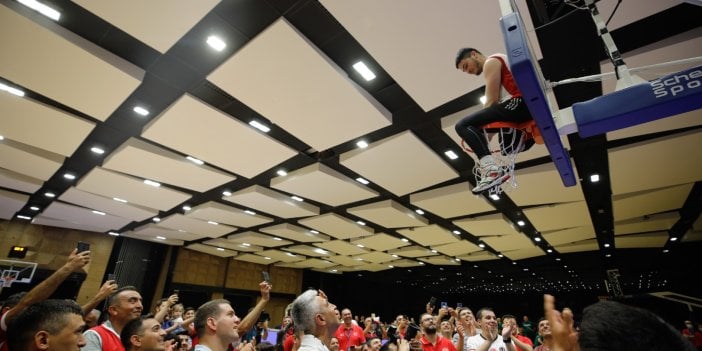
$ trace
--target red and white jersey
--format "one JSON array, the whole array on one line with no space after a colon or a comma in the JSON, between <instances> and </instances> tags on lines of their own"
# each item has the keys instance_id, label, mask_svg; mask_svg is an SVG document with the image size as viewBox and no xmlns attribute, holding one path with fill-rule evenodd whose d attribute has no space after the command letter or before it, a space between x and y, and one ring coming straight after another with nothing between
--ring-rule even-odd
<instances>
[{"instance_id":1,"label":"red and white jersey","mask_svg":"<svg viewBox=\"0 0 702 351\"><path fill-rule=\"evenodd\" d=\"M499 60L502 64L501 69L501 84L500 93L498 99L500 103L512 98L521 97L522 95L517 86L517 85L509 68L507 56L503 54L493 54L487 58L495 58Z\"/></svg>"}]
</instances>

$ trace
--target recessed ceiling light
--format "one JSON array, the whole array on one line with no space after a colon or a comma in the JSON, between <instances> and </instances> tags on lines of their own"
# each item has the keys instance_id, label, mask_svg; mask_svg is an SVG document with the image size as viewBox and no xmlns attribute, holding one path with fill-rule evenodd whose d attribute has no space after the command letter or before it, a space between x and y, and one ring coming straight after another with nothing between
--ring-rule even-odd
<instances>
[{"instance_id":1,"label":"recessed ceiling light","mask_svg":"<svg viewBox=\"0 0 702 351\"><path fill-rule=\"evenodd\" d=\"M154 187L159 187L162 185L159 183L151 180L145 179L143 182L148 185Z\"/></svg>"},{"instance_id":2,"label":"recessed ceiling light","mask_svg":"<svg viewBox=\"0 0 702 351\"><path fill-rule=\"evenodd\" d=\"M357 221L356 222L356 223L362 226L364 226L367 224L364 222L359 220Z\"/></svg>"},{"instance_id":3,"label":"recessed ceiling light","mask_svg":"<svg viewBox=\"0 0 702 351\"><path fill-rule=\"evenodd\" d=\"M497 256L501 258L505 257L504 256L503 254L498 254Z\"/></svg>"},{"instance_id":4,"label":"recessed ceiling light","mask_svg":"<svg viewBox=\"0 0 702 351\"><path fill-rule=\"evenodd\" d=\"M249 122L249 125L265 133L269 132L271 128L255 120L253 120Z\"/></svg>"},{"instance_id":5,"label":"recessed ceiling light","mask_svg":"<svg viewBox=\"0 0 702 351\"><path fill-rule=\"evenodd\" d=\"M223 197L224 196L227 196L228 197L232 195L233 194L229 191L226 190L222 192Z\"/></svg>"},{"instance_id":6,"label":"recessed ceiling light","mask_svg":"<svg viewBox=\"0 0 702 351\"><path fill-rule=\"evenodd\" d=\"M30 220L31 220L31 217L22 215L17 215L16 217L21 219Z\"/></svg>"},{"instance_id":7,"label":"recessed ceiling light","mask_svg":"<svg viewBox=\"0 0 702 351\"><path fill-rule=\"evenodd\" d=\"M320 248L317 248L313 250L315 252L321 254L327 254L327 251L324 250Z\"/></svg>"},{"instance_id":8,"label":"recessed ceiling light","mask_svg":"<svg viewBox=\"0 0 702 351\"><path fill-rule=\"evenodd\" d=\"M361 60L353 65L353 68L367 81L373 80L376 76Z\"/></svg>"},{"instance_id":9,"label":"recessed ceiling light","mask_svg":"<svg viewBox=\"0 0 702 351\"><path fill-rule=\"evenodd\" d=\"M431 252L434 253L438 253L438 251L434 249L432 249Z\"/></svg>"},{"instance_id":10,"label":"recessed ceiling light","mask_svg":"<svg viewBox=\"0 0 702 351\"><path fill-rule=\"evenodd\" d=\"M303 202L305 200L302 198L294 195L290 197L292 198L290 199L292 199L299 202Z\"/></svg>"},{"instance_id":11,"label":"recessed ceiling light","mask_svg":"<svg viewBox=\"0 0 702 351\"><path fill-rule=\"evenodd\" d=\"M159 240L166 240L166 238L162 236L156 236L156 239Z\"/></svg>"},{"instance_id":12,"label":"recessed ceiling light","mask_svg":"<svg viewBox=\"0 0 702 351\"><path fill-rule=\"evenodd\" d=\"M670 241L677 241L678 238L676 237L672 237L671 236Z\"/></svg>"},{"instance_id":13,"label":"recessed ceiling light","mask_svg":"<svg viewBox=\"0 0 702 351\"><path fill-rule=\"evenodd\" d=\"M335 273L337 272L337 269L334 269L330 270L330 272Z\"/></svg>"},{"instance_id":14,"label":"recessed ceiling light","mask_svg":"<svg viewBox=\"0 0 702 351\"><path fill-rule=\"evenodd\" d=\"M537 242L540 242L541 240L541 238L540 237L536 237L533 239Z\"/></svg>"},{"instance_id":15,"label":"recessed ceiling light","mask_svg":"<svg viewBox=\"0 0 702 351\"><path fill-rule=\"evenodd\" d=\"M161 219L159 217L155 217L151 219L153 220L152 221L156 222L160 222Z\"/></svg>"},{"instance_id":16,"label":"recessed ceiling light","mask_svg":"<svg viewBox=\"0 0 702 351\"><path fill-rule=\"evenodd\" d=\"M248 247L249 247L252 245L248 243L241 243L241 246Z\"/></svg>"},{"instance_id":17,"label":"recessed ceiling light","mask_svg":"<svg viewBox=\"0 0 702 351\"><path fill-rule=\"evenodd\" d=\"M106 213L101 211L93 210L92 209L92 213L100 215L104 215L102 216L106 215Z\"/></svg>"},{"instance_id":18,"label":"recessed ceiling light","mask_svg":"<svg viewBox=\"0 0 702 351\"><path fill-rule=\"evenodd\" d=\"M561 258L557 258L559 257L555 258L556 261L561 261Z\"/></svg>"},{"instance_id":19,"label":"recessed ceiling light","mask_svg":"<svg viewBox=\"0 0 702 351\"><path fill-rule=\"evenodd\" d=\"M608 257L611 257L611 254L608 253L604 256Z\"/></svg>"},{"instance_id":20,"label":"recessed ceiling light","mask_svg":"<svg viewBox=\"0 0 702 351\"><path fill-rule=\"evenodd\" d=\"M551 249L547 249L548 254L549 253L552 253L554 251Z\"/></svg>"},{"instance_id":21,"label":"recessed ceiling light","mask_svg":"<svg viewBox=\"0 0 702 351\"><path fill-rule=\"evenodd\" d=\"M61 13L54 9L44 4L40 3L35 0L18 0L18 2L30 8L55 21L59 20L61 16Z\"/></svg>"},{"instance_id":22,"label":"recessed ceiling light","mask_svg":"<svg viewBox=\"0 0 702 351\"><path fill-rule=\"evenodd\" d=\"M256 212L249 210L245 210L244 212L250 215L256 215Z\"/></svg>"},{"instance_id":23,"label":"recessed ceiling light","mask_svg":"<svg viewBox=\"0 0 702 351\"><path fill-rule=\"evenodd\" d=\"M204 163L205 162L201 160L191 156L186 156L186 159L194 163L199 165L203 165Z\"/></svg>"},{"instance_id":24,"label":"recessed ceiling light","mask_svg":"<svg viewBox=\"0 0 702 351\"><path fill-rule=\"evenodd\" d=\"M491 194L489 197L493 200L495 201L500 200L500 199L499 195L495 194Z\"/></svg>"},{"instance_id":25,"label":"recessed ceiling light","mask_svg":"<svg viewBox=\"0 0 702 351\"><path fill-rule=\"evenodd\" d=\"M315 230L310 230L310 233L317 234L319 234L319 232Z\"/></svg>"},{"instance_id":26,"label":"recessed ceiling light","mask_svg":"<svg viewBox=\"0 0 702 351\"><path fill-rule=\"evenodd\" d=\"M142 116L146 116L149 115L149 111L143 107L139 106L135 106L133 109L133 111Z\"/></svg>"},{"instance_id":27,"label":"recessed ceiling light","mask_svg":"<svg viewBox=\"0 0 702 351\"><path fill-rule=\"evenodd\" d=\"M44 195L47 197L52 198L56 196L55 193L50 192L46 192Z\"/></svg>"},{"instance_id":28,"label":"recessed ceiling light","mask_svg":"<svg viewBox=\"0 0 702 351\"><path fill-rule=\"evenodd\" d=\"M225 251L225 249L221 247L217 247L216 250L221 251Z\"/></svg>"},{"instance_id":29,"label":"recessed ceiling light","mask_svg":"<svg viewBox=\"0 0 702 351\"><path fill-rule=\"evenodd\" d=\"M182 206L182 209L185 211L190 211L191 209L191 207L187 205L183 205L185 206Z\"/></svg>"},{"instance_id":30,"label":"recessed ceiling light","mask_svg":"<svg viewBox=\"0 0 702 351\"><path fill-rule=\"evenodd\" d=\"M389 268L394 268L394 266L392 265L388 265Z\"/></svg>"},{"instance_id":31,"label":"recessed ceiling light","mask_svg":"<svg viewBox=\"0 0 702 351\"><path fill-rule=\"evenodd\" d=\"M405 242L409 242L409 240L405 238L402 238L401 241Z\"/></svg>"},{"instance_id":32,"label":"recessed ceiling light","mask_svg":"<svg viewBox=\"0 0 702 351\"><path fill-rule=\"evenodd\" d=\"M419 261L418 263L419 265L423 265L426 263Z\"/></svg>"},{"instance_id":33,"label":"recessed ceiling light","mask_svg":"<svg viewBox=\"0 0 702 351\"><path fill-rule=\"evenodd\" d=\"M222 51L226 48L226 44L222 39L217 36L213 35L212 35L207 38L206 43L211 47L217 51L221 52Z\"/></svg>"},{"instance_id":34,"label":"recessed ceiling light","mask_svg":"<svg viewBox=\"0 0 702 351\"><path fill-rule=\"evenodd\" d=\"M69 173L66 173L62 176L66 179L71 180L73 180L77 177L73 174Z\"/></svg>"},{"instance_id":35,"label":"recessed ceiling light","mask_svg":"<svg viewBox=\"0 0 702 351\"><path fill-rule=\"evenodd\" d=\"M590 181L593 183L599 182L600 178L599 174L593 174L591 175L590 176Z\"/></svg>"},{"instance_id":36,"label":"recessed ceiling light","mask_svg":"<svg viewBox=\"0 0 702 351\"><path fill-rule=\"evenodd\" d=\"M0 135L0 141L3 140L4 140L4 136Z\"/></svg>"},{"instance_id":37,"label":"recessed ceiling light","mask_svg":"<svg viewBox=\"0 0 702 351\"><path fill-rule=\"evenodd\" d=\"M453 234L457 235L461 235L461 232L458 230L453 230Z\"/></svg>"},{"instance_id":38,"label":"recessed ceiling light","mask_svg":"<svg viewBox=\"0 0 702 351\"><path fill-rule=\"evenodd\" d=\"M278 237L273 237L273 240L280 241L284 240Z\"/></svg>"},{"instance_id":39,"label":"recessed ceiling light","mask_svg":"<svg viewBox=\"0 0 702 351\"><path fill-rule=\"evenodd\" d=\"M520 226L525 226L526 223L522 220L518 220L520 221L517 221L517 225Z\"/></svg>"},{"instance_id":40,"label":"recessed ceiling light","mask_svg":"<svg viewBox=\"0 0 702 351\"><path fill-rule=\"evenodd\" d=\"M109 235L114 236L119 236L120 234L116 232L112 231L108 232Z\"/></svg>"},{"instance_id":41,"label":"recessed ceiling light","mask_svg":"<svg viewBox=\"0 0 702 351\"><path fill-rule=\"evenodd\" d=\"M445 151L445 155L450 158L448 159L454 160L458 158L458 156L454 151L450 150L447 151Z\"/></svg>"},{"instance_id":42,"label":"recessed ceiling light","mask_svg":"<svg viewBox=\"0 0 702 351\"><path fill-rule=\"evenodd\" d=\"M279 169L276 173L280 176L287 176L287 172L286 171L281 169L280 171Z\"/></svg>"},{"instance_id":43,"label":"recessed ceiling light","mask_svg":"<svg viewBox=\"0 0 702 351\"><path fill-rule=\"evenodd\" d=\"M214 221L209 221L206 223L213 225L219 225L219 223Z\"/></svg>"},{"instance_id":44,"label":"recessed ceiling light","mask_svg":"<svg viewBox=\"0 0 702 351\"><path fill-rule=\"evenodd\" d=\"M608 243L604 243L603 247L604 246L606 248L610 247L610 244Z\"/></svg>"},{"instance_id":45,"label":"recessed ceiling light","mask_svg":"<svg viewBox=\"0 0 702 351\"><path fill-rule=\"evenodd\" d=\"M364 248L364 245L360 244L356 244L356 246L360 248Z\"/></svg>"},{"instance_id":46,"label":"recessed ceiling light","mask_svg":"<svg viewBox=\"0 0 702 351\"><path fill-rule=\"evenodd\" d=\"M664 248L663 253L668 253L669 251L669 249L665 249Z\"/></svg>"},{"instance_id":47,"label":"recessed ceiling light","mask_svg":"<svg viewBox=\"0 0 702 351\"><path fill-rule=\"evenodd\" d=\"M115 197L113 197L113 200L119 202L124 203L128 203L128 201L127 200Z\"/></svg>"},{"instance_id":48,"label":"recessed ceiling light","mask_svg":"<svg viewBox=\"0 0 702 351\"><path fill-rule=\"evenodd\" d=\"M486 96L481 96L479 99L479 100L482 105L486 105L484 104L488 101L487 100Z\"/></svg>"},{"instance_id":49,"label":"recessed ceiling light","mask_svg":"<svg viewBox=\"0 0 702 351\"><path fill-rule=\"evenodd\" d=\"M289 256L292 257L296 257L296 255L292 253L289 252L285 254Z\"/></svg>"},{"instance_id":50,"label":"recessed ceiling light","mask_svg":"<svg viewBox=\"0 0 702 351\"><path fill-rule=\"evenodd\" d=\"M395 258L399 258L399 256L395 254L390 255Z\"/></svg>"},{"instance_id":51,"label":"recessed ceiling light","mask_svg":"<svg viewBox=\"0 0 702 351\"><path fill-rule=\"evenodd\" d=\"M362 140L360 141L359 141L355 144L360 148L367 148L369 144L366 141Z\"/></svg>"},{"instance_id":52,"label":"recessed ceiling light","mask_svg":"<svg viewBox=\"0 0 702 351\"><path fill-rule=\"evenodd\" d=\"M22 97L25 95L25 92L19 89L0 83L0 90L6 91L12 94L17 96Z\"/></svg>"},{"instance_id":53,"label":"recessed ceiling light","mask_svg":"<svg viewBox=\"0 0 702 351\"><path fill-rule=\"evenodd\" d=\"M40 209L40 208L36 206L32 206L31 205L30 210L35 211L41 210Z\"/></svg>"},{"instance_id":54,"label":"recessed ceiling light","mask_svg":"<svg viewBox=\"0 0 702 351\"><path fill-rule=\"evenodd\" d=\"M264 257L264 259L268 260L272 260L271 259L270 257Z\"/></svg>"},{"instance_id":55,"label":"recessed ceiling light","mask_svg":"<svg viewBox=\"0 0 702 351\"><path fill-rule=\"evenodd\" d=\"M369 181L361 177L357 177L359 178L356 178L356 181L365 185L369 184Z\"/></svg>"},{"instance_id":56,"label":"recessed ceiling light","mask_svg":"<svg viewBox=\"0 0 702 351\"><path fill-rule=\"evenodd\" d=\"M477 245L481 248L485 248L487 246L483 243L479 243L481 244Z\"/></svg>"},{"instance_id":57,"label":"recessed ceiling light","mask_svg":"<svg viewBox=\"0 0 702 351\"><path fill-rule=\"evenodd\" d=\"M93 147L89 150L92 150L90 151L96 154L104 154L105 150L101 148L97 147Z\"/></svg>"}]
</instances>

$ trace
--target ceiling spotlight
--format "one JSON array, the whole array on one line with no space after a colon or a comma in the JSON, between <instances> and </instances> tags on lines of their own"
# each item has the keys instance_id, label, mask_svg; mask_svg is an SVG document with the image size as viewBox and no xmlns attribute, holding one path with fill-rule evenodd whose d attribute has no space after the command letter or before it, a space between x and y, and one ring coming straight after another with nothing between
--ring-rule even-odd
<instances>
[{"instance_id":1,"label":"ceiling spotlight","mask_svg":"<svg viewBox=\"0 0 702 351\"><path fill-rule=\"evenodd\" d=\"M361 177L357 177L359 178L356 178L356 181L365 185L368 185L369 183L369 181Z\"/></svg>"},{"instance_id":2,"label":"ceiling spotlight","mask_svg":"<svg viewBox=\"0 0 702 351\"><path fill-rule=\"evenodd\" d=\"M356 244L356 246L360 248L364 248L364 245L360 244Z\"/></svg>"},{"instance_id":3,"label":"ceiling spotlight","mask_svg":"<svg viewBox=\"0 0 702 351\"><path fill-rule=\"evenodd\" d=\"M186 156L186 159L194 163L199 165L203 165L204 163L205 162L201 160L191 156Z\"/></svg>"},{"instance_id":4,"label":"ceiling spotlight","mask_svg":"<svg viewBox=\"0 0 702 351\"><path fill-rule=\"evenodd\" d=\"M524 226L525 226L526 223L524 221L520 220L518 222L517 220L517 225L521 227Z\"/></svg>"},{"instance_id":5,"label":"ceiling spotlight","mask_svg":"<svg viewBox=\"0 0 702 351\"><path fill-rule=\"evenodd\" d=\"M454 160L458 158L458 156L454 151L450 150L446 151L445 150L445 154L449 159Z\"/></svg>"},{"instance_id":6,"label":"ceiling spotlight","mask_svg":"<svg viewBox=\"0 0 702 351\"><path fill-rule=\"evenodd\" d=\"M591 176L590 174L590 179L591 183L594 183L599 182L600 178L599 174L592 174Z\"/></svg>"},{"instance_id":7,"label":"ceiling spotlight","mask_svg":"<svg viewBox=\"0 0 702 351\"><path fill-rule=\"evenodd\" d=\"M61 13L58 11L44 4L40 3L35 0L18 0L18 2L30 8L55 21L57 21L60 19Z\"/></svg>"},{"instance_id":8,"label":"ceiling spotlight","mask_svg":"<svg viewBox=\"0 0 702 351\"><path fill-rule=\"evenodd\" d=\"M279 176L287 176L287 172L284 170L281 169L276 172Z\"/></svg>"},{"instance_id":9,"label":"ceiling spotlight","mask_svg":"<svg viewBox=\"0 0 702 351\"><path fill-rule=\"evenodd\" d=\"M310 233L314 234L318 234L320 233L316 230L310 230Z\"/></svg>"},{"instance_id":10,"label":"ceiling spotlight","mask_svg":"<svg viewBox=\"0 0 702 351\"><path fill-rule=\"evenodd\" d=\"M676 241L679 239L676 237L671 237L670 240L671 242Z\"/></svg>"},{"instance_id":11,"label":"ceiling spotlight","mask_svg":"<svg viewBox=\"0 0 702 351\"><path fill-rule=\"evenodd\" d=\"M479 100L482 105L486 105L485 104L487 101L487 97L485 96L481 96L479 99Z\"/></svg>"},{"instance_id":12,"label":"ceiling spotlight","mask_svg":"<svg viewBox=\"0 0 702 351\"><path fill-rule=\"evenodd\" d=\"M401 241L405 242L409 242L409 240L405 238L402 238Z\"/></svg>"},{"instance_id":13,"label":"ceiling spotlight","mask_svg":"<svg viewBox=\"0 0 702 351\"><path fill-rule=\"evenodd\" d=\"M665 249L664 248L663 253L668 253L669 251L669 249Z\"/></svg>"},{"instance_id":14,"label":"ceiling spotlight","mask_svg":"<svg viewBox=\"0 0 702 351\"><path fill-rule=\"evenodd\" d=\"M483 243L481 243L477 245L481 248L485 248L487 246Z\"/></svg>"},{"instance_id":15,"label":"ceiling spotlight","mask_svg":"<svg viewBox=\"0 0 702 351\"><path fill-rule=\"evenodd\" d=\"M52 198L56 196L55 193L49 192L45 192L44 196L45 195L47 197Z\"/></svg>"},{"instance_id":16,"label":"ceiling spotlight","mask_svg":"<svg viewBox=\"0 0 702 351\"><path fill-rule=\"evenodd\" d=\"M25 92L19 89L5 85L5 84L0 83L0 90L3 90L8 92L12 94L17 96L22 97L25 95Z\"/></svg>"},{"instance_id":17,"label":"ceiling spotlight","mask_svg":"<svg viewBox=\"0 0 702 351\"><path fill-rule=\"evenodd\" d=\"M603 245L605 248L609 248L610 246L610 244L608 243L604 243L604 245Z\"/></svg>"},{"instance_id":18,"label":"ceiling spotlight","mask_svg":"<svg viewBox=\"0 0 702 351\"><path fill-rule=\"evenodd\" d=\"M77 177L73 174L69 173L66 173L62 176L66 179L71 180L73 180Z\"/></svg>"},{"instance_id":19,"label":"ceiling spotlight","mask_svg":"<svg viewBox=\"0 0 702 351\"><path fill-rule=\"evenodd\" d=\"M499 254L497 255L499 258L503 258L505 256L503 254Z\"/></svg>"},{"instance_id":20,"label":"ceiling spotlight","mask_svg":"<svg viewBox=\"0 0 702 351\"><path fill-rule=\"evenodd\" d=\"M17 218L28 220L31 220L32 218L28 216L21 215L17 215Z\"/></svg>"},{"instance_id":21,"label":"ceiling spotlight","mask_svg":"<svg viewBox=\"0 0 702 351\"><path fill-rule=\"evenodd\" d=\"M106 215L106 213L101 211L93 210L92 209L92 213L100 215L104 215L102 216Z\"/></svg>"},{"instance_id":22,"label":"ceiling spotlight","mask_svg":"<svg viewBox=\"0 0 702 351\"><path fill-rule=\"evenodd\" d=\"M151 180L145 179L143 182L148 185L154 187L159 187L162 185L159 183Z\"/></svg>"},{"instance_id":23,"label":"ceiling spotlight","mask_svg":"<svg viewBox=\"0 0 702 351\"><path fill-rule=\"evenodd\" d=\"M369 144L365 141L363 140L361 140L356 143L356 145L360 148L367 148Z\"/></svg>"},{"instance_id":24,"label":"ceiling spotlight","mask_svg":"<svg viewBox=\"0 0 702 351\"><path fill-rule=\"evenodd\" d=\"M533 239L537 242L540 242L541 240L541 238L540 237L536 237Z\"/></svg>"},{"instance_id":25,"label":"ceiling spotlight","mask_svg":"<svg viewBox=\"0 0 702 351\"><path fill-rule=\"evenodd\" d=\"M189 207L191 206L186 205L182 206L182 209L185 211L189 211L193 208Z\"/></svg>"},{"instance_id":26,"label":"ceiling spotlight","mask_svg":"<svg viewBox=\"0 0 702 351\"><path fill-rule=\"evenodd\" d=\"M489 197L493 200L496 201L500 200L500 199L499 195L495 194L491 194Z\"/></svg>"},{"instance_id":27,"label":"ceiling spotlight","mask_svg":"<svg viewBox=\"0 0 702 351\"><path fill-rule=\"evenodd\" d=\"M224 196L227 196L228 197L232 195L232 193L230 191L226 190L222 192L223 197Z\"/></svg>"},{"instance_id":28,"label":"ceiling spotlight","mask_svg":"<svg viewBox=\"0 0 702 351\"><path fill-rule=\"evenodd\" d=\"M105 150L101 148L97 147L93 147L89 150L92 150L90 151L96 154L104 154Z\"/></svg>"},{"instance_id":29,"label":"ceiling spotlight","mask_svg":"<svg viewBox=\"0 0 702 351\"><path fill-rule=\"evenodd\" d=\"M554 251L551 249L547 249L547 253L551 253Z\"/></svg>"},{"instance_id":30,"label":"ceiling spotlight","mask_svg":"<svg viewBox=\"0 0 702 351\"><path fill-rule=\"evenodd\" d=\"M367 224L364 222L359 220L357 221L356 222L356 223L362 226L364 226Z\"/></svg>"},{"instance_id":31,"label":"ceiling spotlight","mask_svg":"<svg viewBox=\"0 0 702 351\"><path fill-rule=\"evenodd\" d=\"M213 225L219 225L219 223L214 221L209 221L206 223Z\"/></svg>"},{"instance_id":32,"label":"ceiling spotlight","mask_svg":"<svg viewBox=\"0 0 702 351\"><path fill-rule=\"evenodd\" d=\"M40 208L36 206L32 206L31 205L30 210L35 211L41 210L40 209Z\"/></svg>"},{"instance_id":33,"label":"ceiling spotlight","mask_svg":"<svg viewBox=\"0 0 702 351\"><path fill-rule=\"evenodd\" d=\"M273 240L280 241L284 240L278 237L273 237Z\"/></svg>"},{"instance_id":34,"label":"ceiling spotlight","mask_svg":"<svg viewBox=\"0 0 702 351\"><path fill-rule=\"evenodd\" d=\"M425 213L424 211L420 209L416 209L415 212L420 215L424 215Z\"/></svg>"},{"instance_id":35,"label":"ceiling spotlight","mask_svg":"<svg viewBox=\"0 0 702 351\"><path fill-rule=\"evenodd\" d=\"M607 257L611 257L611 254L607 253L609 254L604 255Z\"/></svg>"},{"instance_id":36,"label":"ceiling spotlight","mask_svg":"<svg viewBox=\"0 0 702 351\"><path fill-rule=\"evenodd\" d=\"M225 251L225 249L221 247L217 247L216 250L221 251Z\"/></svg>"},{"instance_id":37,"label":"ceiling spotlight","mask_svg":"<svg viewBox=\"0 0 702 351\"><path fill-rule=\"evenodd\" d=\"M155 217L151 219L153 220L152 221L156 222L160 222L161 219L159 217Z\"/></svg>"},{"instance_id":38,"label":"ceiling spotlight","mask_svg":"<svg viewBox=\"0 0 702 351\"><path fill-rule=\"evenodd\" d=\"M456 235L461 235L461 232L458 230L453 230L452 233Z\"/></svg>"},{"instance_id":39,"label":"ceiling spotlight","mask_svg":"<svg viewBox=\"0 0 702 351\"><path fill-rule=\"evenodd\" d=\"M213 35L212 35L207 38L206 43L211 47L217 51L221 52L222 51L226 48L226 44L222 39L217 36Z\"/></svg>"},{"instance_id":40,"label":"ceiling spotlight","mask_svg":"<svg viewBox=\"0 0 702 351\"><path fill-rule=\"evenodd\" d=\"M302 198L294 195L290 197L292 198L290 199L292 199L299 202L303 202L305 200Z\"/></svg>"},{"instance_id":41,"label":"ceiling spotlight","mask_svg":"<svg viewBox=\"0 0 702 351\"><path fill-rule=\"evenodd\" d=\"M120 234L116 232L112 231L108 232L109 235L114 236L119 236Z\"/></svg>"},{"instance_id":42,"label":"ceiling spotlight","mask_svg":"<svg viewBox=\"0 0 702 351\"><path fill-rule=\"evenodd\" d=\"M140 106L135 106L133 109L133 111L142 116L146 116L149 115L149 111L146 109Z\"/></svg>"},{"instance_id":43,"label":"ceiling spotlight","mask_svg":"<svg viewBox=\"0 0 702 351\"><path fill-rule=\"evenodd\" d=\"M159 240L166 240L166 238L162 236L156 236L156 239Z\"/></svg>"},{"instance_id":44,"label":"ceiling spotlight","mask_svg":"<svg viewBox=\"0 0 702 351\"><path fill-rule=\"evenodd\" d=\"M249 125L265 133L267 133L270 131L270 127L267 126L255 120L253 120L249 122Z\"/></svg>"},{"instance_id":45,"label":"ceiling spotlight","mask_svg":"<svg viewBox=\"0 0 702 351\"><path fill-rule=\"evenodd\" d=\"M367 81L373 80L376 76L361 60L353 65L353 68Z\"/></svg>"},{"instance_id":46,"label":"ceiling spotlight","mask_svg":"<svg viewBox=\"0 0 702 351\"><path fill-rule=\"evenodd\" d=\"M256 215L256 212L249 210L245 210L244 212L250 215Z\"/></svg>"},{"instance_id":47,"label":"ceiling spotlight","mask_svg":"<svg viewBox=\"0 0 702 351\"><path fill-rule=\"evenodd\" d=\"M115 197L113 197L113 200L119 202L124 203L128 203L128 201L127 200Z\"/></svg>"}]
</instances>

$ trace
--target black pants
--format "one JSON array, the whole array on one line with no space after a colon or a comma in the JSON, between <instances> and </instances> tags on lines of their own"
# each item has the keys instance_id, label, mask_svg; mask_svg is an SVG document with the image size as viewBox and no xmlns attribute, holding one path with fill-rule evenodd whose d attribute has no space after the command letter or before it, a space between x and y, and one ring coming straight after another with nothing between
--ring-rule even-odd
<instances>
[{"instance_id":1,"label":"black pants","mask_svg":"<svg viewBox=\"0 0 702 351\"><path fill-rule=\"evenodd\" d=\"M493 122L514 122L519 123L526 122L532 119L526 105L521 98L513 98L501 103L492 105L487 108L480 110L464 118L456 124L455 129L458 134L475 153L478 159L491 154L488 145L488 141L483 133L482 126ZM520 141L515 138L521 138L522 132L518 132L505 135L506 140L502 140L503 144L517 145L513 143ZM487 132L498 132L500 129L488 129ZM533 145L533 141L527 144L525 150Z\"/></svg>"}]
</instances>

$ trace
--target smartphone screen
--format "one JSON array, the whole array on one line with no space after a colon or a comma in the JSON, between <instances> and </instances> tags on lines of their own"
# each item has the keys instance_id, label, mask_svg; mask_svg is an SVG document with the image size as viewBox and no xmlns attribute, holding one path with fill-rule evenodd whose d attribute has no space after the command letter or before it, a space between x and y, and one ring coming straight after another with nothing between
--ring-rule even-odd
<instances>
[{"instance_id":1,"label":"smartphone screen","mask_svg":"<svg viewBox=\"0 0 702 351\"><path fill-rule=\"evenodd\" d=\"M446 308L448 306L447 302L441 302L441 308Z\"/></svg>"},{"instance_id":2,"label":"smartphone screen","mask_svg":"<svg viewBox=\"0 0 702 351\"><path fill-rule=\"evenodd\" d=\"M456 304L457 309L458 308L464 307L463 306L463 304L459 302Z\"/></svg>"},{"instance_id":3,"label":"smartphone screen","mask_svg":"<svg viewBox=\"0 0 702 351\"><path fill-rule=\"evenodd\" d=\"M268 272L267 271L263 271L261 272L263 281L270 283L270 277Z\"/></svg>"},{"instance_id":4,"label":"smartphone screen","mask_svg":"<svg viewBox=\"0 0 702 351\"><path fill-rule=\"evenodd\" d=\"M89 244L85 242L79 241L77 244L77 253L80 253L89 250L90 246Z\"/></svg>"}]
</instances>

